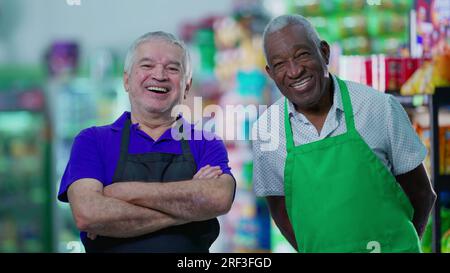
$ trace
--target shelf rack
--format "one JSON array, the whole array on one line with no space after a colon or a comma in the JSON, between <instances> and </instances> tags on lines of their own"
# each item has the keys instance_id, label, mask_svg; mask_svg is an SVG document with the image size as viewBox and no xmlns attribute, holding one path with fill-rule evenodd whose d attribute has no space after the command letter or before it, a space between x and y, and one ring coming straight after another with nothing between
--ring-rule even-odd
<instances>
[{"instance_id":1,"label":"shelf rack","mask_svg":"<svg viewBox=\"0 0 450 273\"><path fill-rule=\"evenodd\" d=\"M432 251L436 253L441 253L441 217L440 213L441 209L440 200L440 193L445 190L450 192L450 175L444 175L440 174L439 169L440 164L439 159L439 117L438 113L440 108L446 106L450 106L450 87L437 87L433 95L431 95L429 100L431 136L431 177L434 189L436 191L437 197L432 215Z\"/></svg>"}]
</instances>

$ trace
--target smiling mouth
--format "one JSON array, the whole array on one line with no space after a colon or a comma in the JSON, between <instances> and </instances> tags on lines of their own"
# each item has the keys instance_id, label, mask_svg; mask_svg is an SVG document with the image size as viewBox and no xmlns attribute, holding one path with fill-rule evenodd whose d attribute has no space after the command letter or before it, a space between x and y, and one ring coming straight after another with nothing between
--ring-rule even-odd
<instances>
[{"instance_id":1,"label":"smiling mouth","mask_svg":"<svg viewBox=\"0 0 450 273\"><path fill-rule=\"evenodd\" d=\"M297 81L289 85L291 87L295 89L300 90L307 86L310 82L312 80L312 76L305 78Z\"/></svg>"},{"instance_id":2,"label":"smiling mouth","mask_svg":"<svg viewBox=\"0 0 450 273\"><path fill-rule=\"evenodd\" d=\"M152 86L148 86L150 87L145 88L149 91L156 93L164 94L169 92L169 89L167 88Z\"/></svg>"}]
</instances>

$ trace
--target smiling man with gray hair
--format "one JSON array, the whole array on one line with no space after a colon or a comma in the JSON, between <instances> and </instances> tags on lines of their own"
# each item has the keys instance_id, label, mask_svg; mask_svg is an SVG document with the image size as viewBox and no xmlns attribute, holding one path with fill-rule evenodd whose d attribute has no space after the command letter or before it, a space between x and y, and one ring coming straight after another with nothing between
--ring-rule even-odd
<instances>
[{"instance_id":1,"label":"smiling man with gray hair","mask_svg":"<svg viewBox=\"0 0 450 273\"><path fill-rule=\"evenodd\" d=\"M171 34L159 31L145 34L133 43L126 56L123 79L125 89L129 96L132 112L125 112L113 124L85 129L75 138L70 158L61 182L57 199L70 203L74 219L81 232L81 239L87 252L207 252L219 233L219 224L216 217L229 211L234 197L235 182L228 165L228 156L223 142L215 137L191 140L173 138L173 127L193 133L195 127L180 116L172 116L172 109L186 98L192 84L189 54L184 43Z\"/></svg>"},{"instance_id":2,"label":"smiling man with gray hair","mask_svg":"<svg viewBox=\"0 0 450 273\"><path fill-rule=\"evenodd\" d=\"M266 116L272 108L279 109L279 134L270 136L279 138L280 147L274 151L261 150L262 142L257 139L253 142L254 162L254 188L257 195L266 197L273 219L289 242L300 252L368 252L374 250L384 252L421 252L419 237L423 234L432 207L436 197L422 163L426 154L426 149L414 131L403 108L393 97L361 84L342 80L328 72L330 48L327 42L322 40L307 19L299 15L284 15L273 19L267 26L263 34L264 50L267 63L266 70L284 96L255 122L254 133L260 135L271 131Z\"/></svg>"}]
</instances>

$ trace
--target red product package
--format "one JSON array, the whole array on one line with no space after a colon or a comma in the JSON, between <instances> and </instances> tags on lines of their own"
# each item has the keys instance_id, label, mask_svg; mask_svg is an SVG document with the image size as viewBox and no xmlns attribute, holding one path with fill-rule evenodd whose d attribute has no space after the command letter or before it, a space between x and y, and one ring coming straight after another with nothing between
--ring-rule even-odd
<instances>
[{"instance_id":1,"label":"red product package","mask_svg":"<svg viewBox=\"0 0 450 273\"><path fill-rule=\"evenodd\" d=\"M419 66L419 59L415 58L403 58L401 59L400 78L400 86L404 84L412 75L417 69Z\"/></svg>"},{"instance_id":2,"label":"red product package","mask_svg":"<svg viewBox=\"0 0 450 273\"><path fill-rule=\"evenodd\" d=\"M372 71L372 60L369 58L365 60L366 80L366 84L370 86L373 86Z\"/></svg>"},{"instance_id":3,"label":"red product package","mask_svg":"<svg viewBox=\"0 0 450 273\"><path fill-rule=\"evenodd\" d=\"M400 89L401 85L400 80L401 82L401 62L402 62L400 58L387 57L385 60L385 89L391 91L397 91Z\"/></svg>"}]
</instances>

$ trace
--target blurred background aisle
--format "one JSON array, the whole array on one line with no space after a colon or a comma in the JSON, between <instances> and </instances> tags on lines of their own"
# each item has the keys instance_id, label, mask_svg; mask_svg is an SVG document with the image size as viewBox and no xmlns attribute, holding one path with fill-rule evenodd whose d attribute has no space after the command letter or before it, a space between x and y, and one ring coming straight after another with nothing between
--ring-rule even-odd
<instances>
[{"instance_id":1,"label":"blurred background aisle","mask_svg":"<svg viewBox=\"0 0 450 273\"><path fill-rule=\"evenodd\" d=\"M284 13L298 13L310 18L320 34L332 47L330 70L344 79L365 83L383 92L393 93L404 106L420 136L430 151L425 163L440 198L436 216L427 230L423 243L425 252L432 251L432 225L438 218L440 251L450 252L450 99L450 2L446 0L239 0L40 0L0 0L0 252L84 252L68 205L56 201L56 192L70 153L73 138L82 128L110 123L129 107L127 95L122 86L123 60L128 46L135 38L149 31L162 30L176 34L189 45L194 69L194 85L187 102L192 108L195 96L203 97L203 108L210 104L251 106L269 105L281 95L265 72L261 36L265 26L271 18ZM236 198L231 211L220 218L222 232L210 251L215 252L293 252L271 220L264 199L256 198L252 191L252 159L249 132L255 116L239 114L235 122L224 123L224 132L238 128L236 137L241 140L226 141L231 167L238 184ZM440 98L439 124L431 123L430 101ZM440 145L433 139L432 128Z\"/></svg>"}]
</instances>

